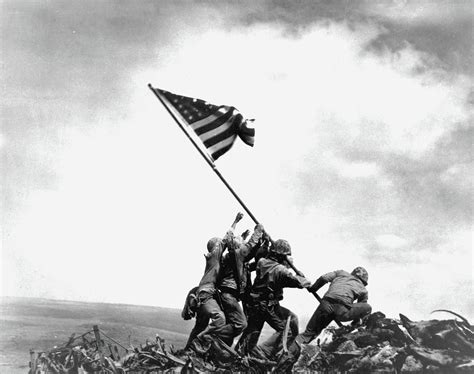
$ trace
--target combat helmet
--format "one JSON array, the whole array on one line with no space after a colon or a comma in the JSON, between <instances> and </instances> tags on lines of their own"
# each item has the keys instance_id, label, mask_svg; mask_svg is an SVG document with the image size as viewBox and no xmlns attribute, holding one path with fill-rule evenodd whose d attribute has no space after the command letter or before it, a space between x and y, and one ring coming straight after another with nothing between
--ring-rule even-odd
<instances>
[{"instance_id":1,"label":"combat helmet","mask_svg":"<svg viewBox=\"0 0 474 374\"><path fill-rule=\"evenodd\" d=\"M207 243L207 248L208 252L210 252L214 249L216 245L222 245L223 243L222 239L218 237L212 237Z\"/></svg>"},{"instance_id":2,"label":"combat helmet","mask_svg":"<svg viewBox=\"0 0 474 374\"><path fill-rule=\"evenodd\" d=\"M291 247L288 241L287 241L283 239L279 239L275 241L271 247L270 251L276 254L284 256L291 256Z\"/></svg>"},{"instance_id":3,"label":"combat helmet","mask_svg":"<svg viewBox=\"0 0 474 374\"><path fill-rule=\"evenodd\" d=\"M358 278L362 281L365 286L368 284L368 278L369 276L367 270L363 267L359 267L361 266L357 267L350 273L354 276Z\"/></svg>"}]
</instances>

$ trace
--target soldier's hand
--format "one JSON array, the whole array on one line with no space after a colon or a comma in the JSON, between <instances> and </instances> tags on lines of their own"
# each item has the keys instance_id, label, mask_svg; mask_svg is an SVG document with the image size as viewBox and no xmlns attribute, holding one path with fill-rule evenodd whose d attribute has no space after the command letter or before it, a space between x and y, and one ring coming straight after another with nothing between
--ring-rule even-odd
<instances>
[{"instance_id":1,"label":"soldier's hand","mask_svg":"<svg viewBox=\"0 0 474 374\"><path fill-rule=\"evenodd\" d=\"M244 216L243 213L239 212L238 212L235 219L237 222L241 220L243 217Z\"/></svg>"},{"instance_id":2,"label":"soldier's hand","mask_svg":"<svg viewBox=\"0 0 474 374\"><path fill-rule=\"evenodd\" d=\"M297 276L298 279L300 284L301 284L302 288L309 288L311 286L311 282L306 278L303 276Z\"/></svg>"},{"instance_id":3,"label":"soldier's hand","mask_svg":"<svg viewBox=\"0 0 474 374\"><path fill-rule=\"evenodd\" d=\"M249 231L248 229L244 231L241 235L242 239L245 240L246 240L246 239L250 234L250 229Z\"/></svg>"}]
</instances>

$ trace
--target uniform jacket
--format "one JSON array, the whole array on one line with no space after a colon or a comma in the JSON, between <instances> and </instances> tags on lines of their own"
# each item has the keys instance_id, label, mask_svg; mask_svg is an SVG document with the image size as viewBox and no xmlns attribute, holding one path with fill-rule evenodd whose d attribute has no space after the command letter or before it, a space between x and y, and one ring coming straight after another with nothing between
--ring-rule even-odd
<instances>
[{"instance_id":1,"label":"uniform jacket","mask_svg":"<svg viewBox=\"0 0 474 374\"><path fill-rule=\"evenodd\" d=\"M216 289L216 284L221 265L221 259L223 251L225 247L224 245L220 245L215 247L211 252L205 254L206 262L205 270L200 282L198 290L198 294L204 291L213 294Z\"/></svg>"},{"instance_id":2,"label":"uniform jacket","mask_svg":"<svg viewBox=\"0 0 474 374\"><path fill-rule=\"evenodd\" d=\"M324 296L325 298L337 301L349 307L356 299L359 302L368 302L368 292L360 279L343 270L337 270L323 275L321 278L325 283L331 282L328 290Z\"/></svg>"},{"instance_id":3,"label":"uniform jacket","mask_svg":"<svg viewBox=\"0 0 474 374\"><path fill-rule=\"evenodd\" d=\"M257 225L250 239L246 242L240 242L235 239L232 229L226 234L226 244L228 245L229 251L223 257L221 270L219 286L228 288L242 292L245 290L247 283L247 276L245 268L245 263L252 259L255 255L258 245L263 234L263 229L258 225ZM239 280L239 287L238 288L236 281Z\"/></svg>"},{"instance_id":4,"label":"uniform jacket","mask_svg":"<svg viewBox=\"0 0 474 374\"><path fill-rule=\"evenodd\" d=\"M287 287L292 288L302 288L302 282L303 278L295 275L283 265L272 259L266 258L262 258L257 262L256 277L252 290L252 294L258 294L261 299L274 300L283 300L283 288Z\"/></svg>"}]
</instances>

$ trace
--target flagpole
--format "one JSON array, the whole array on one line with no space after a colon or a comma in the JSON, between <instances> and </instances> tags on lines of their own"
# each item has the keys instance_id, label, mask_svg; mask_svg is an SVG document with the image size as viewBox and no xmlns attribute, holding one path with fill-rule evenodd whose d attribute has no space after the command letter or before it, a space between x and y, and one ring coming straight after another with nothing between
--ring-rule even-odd
<instances>
[{"instance_id":1,"label":"flagpole","mask_svg":"<svg viewBox=\"0 0 474 374\"><path fill-rule=\"evenodd\" d=\"M163 105L178 125L195 147L208 164L225 185L251 218L257 225L259 222L241 199L236 193L223 176L217 168L215 164L204 152L198 145L175 115L166 104L161 97L156 91L151 84L148 84L149 89L151 90Z\"/></svg>"},{"instance_id":2,"label":"flagpole","mask_svg":"<svg viewBox=\"0 0 474 374\"><path fill-rule=\"evenodd\" d=\"M175 115L166 104L164 101L151 84L147 85L163 105L181 129L185 134L208 164L221 180L255 223L255 224L259 224L258 220L255 217L236 193L223 176L217 168L215 164L210 158L198 145ZM304 277L304 274L297 269L291 261L287 259L287 262L289 265L295 272L297 274ZM321 302L321 298L316 292L312 292L308 290L319 302ZM341 322L336 319L337 326L342 326ZM270 238L271 242L273 240Z\"/></svg>"}]
</instances>

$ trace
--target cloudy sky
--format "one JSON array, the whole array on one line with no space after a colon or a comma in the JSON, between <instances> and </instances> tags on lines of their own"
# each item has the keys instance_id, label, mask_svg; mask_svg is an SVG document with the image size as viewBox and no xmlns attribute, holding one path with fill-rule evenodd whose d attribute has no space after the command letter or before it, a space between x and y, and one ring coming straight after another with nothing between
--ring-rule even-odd
<instances>
[{"instance_id":1,"label":"cloudy sky","mask_svg":"<svg viewBox=\"0 0 474 374\"><path fill-rule=\"evenodd\" d=\"M474 320L472 238L472 36L473 18L471 1L243 1L177 1L1 1L1 85L2 295L181 307L186 292L199 281L204 265L205 244L210 237L223 235L241 207L187 140L146 85L150 84L176 93L237 107L247 118L255 118L256 142L254 149L239 143L216 163L220 171L274 238L286 238L292 245L295 264L313 281L325 272L362 265L369 270L369 300L375 309L397 318L399 311L415 319L428 319L432 310L445 307ZM284 304L305 320L317 306L314 298L300 290L288 290ZM253 228L254 223L246 216L239 229Z\"/></svg>"}]
</instances>

